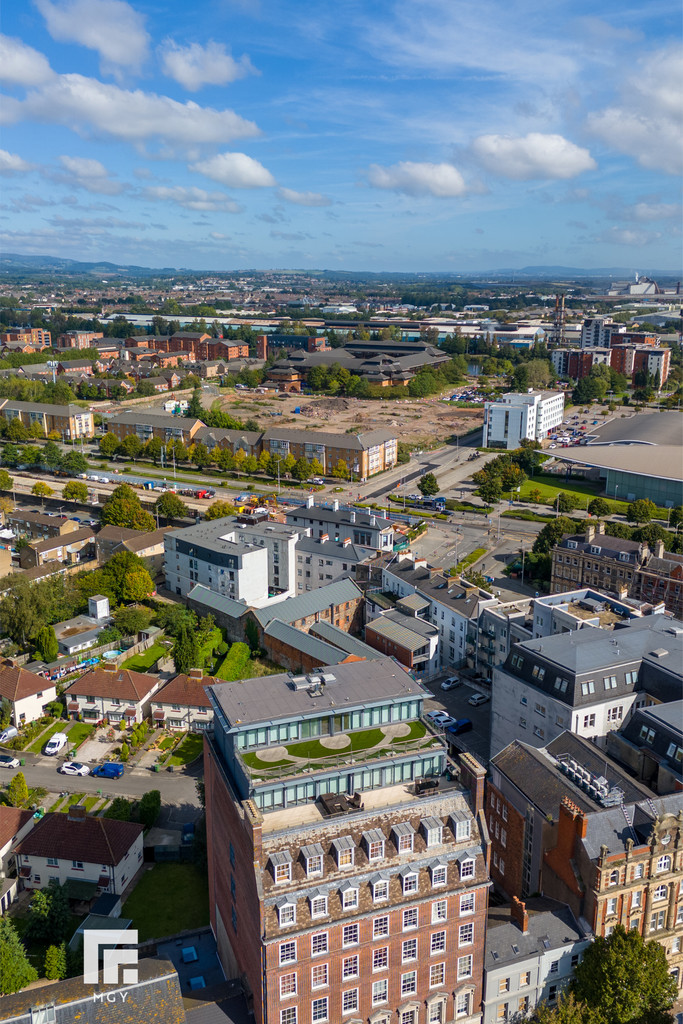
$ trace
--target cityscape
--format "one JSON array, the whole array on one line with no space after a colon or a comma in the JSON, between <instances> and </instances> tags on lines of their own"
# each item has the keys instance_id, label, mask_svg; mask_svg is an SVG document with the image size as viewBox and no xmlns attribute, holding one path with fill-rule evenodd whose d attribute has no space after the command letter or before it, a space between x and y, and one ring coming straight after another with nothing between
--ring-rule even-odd
<instances>
[{"instance_id":1,"label":"cityscape","mask_svg":"<svg viewBox=\"0 0 683 1024\"><path fill-rule=\"evenodd\" d=\"M317 6L129 0L40 0L5 11L1 38L0 263L0 1022L38 1024L683 1024L683 313L680 211L680 9L531 10L437 0Z\"/></svg>"}]
</instances>

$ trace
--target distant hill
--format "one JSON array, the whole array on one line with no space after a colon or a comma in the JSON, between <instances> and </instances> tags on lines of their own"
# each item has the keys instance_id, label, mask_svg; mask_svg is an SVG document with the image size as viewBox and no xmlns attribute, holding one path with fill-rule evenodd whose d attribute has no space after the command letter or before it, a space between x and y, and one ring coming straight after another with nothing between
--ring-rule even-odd
<instances>
[{"instance_id":1,"label":"distant hill","mask_svg":"<svg viewBox=\"0 0 683 1024\"><path fill-rule=\"evenodd\" d=\"M98 275L123 276L127 275L146 276L173 275L178 273L177 269L169 267L157 269L133 265L120 265L106 261L96 262L85 262L45 255L27 255L11 253L0 254L0 274L35 273L42 272L89 275L94 274Z\"/></svg>"}]
</instances>

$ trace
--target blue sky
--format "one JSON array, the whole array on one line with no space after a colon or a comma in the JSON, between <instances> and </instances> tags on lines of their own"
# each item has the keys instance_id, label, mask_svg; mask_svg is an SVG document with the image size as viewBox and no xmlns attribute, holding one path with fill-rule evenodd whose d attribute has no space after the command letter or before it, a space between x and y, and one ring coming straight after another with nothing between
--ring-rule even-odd
<instances>
[{"instance_id":1,"label":"blue sky","mask_svg":"<svg viewBox=\"0 0 683 1024\"><path fill-rule=\"evenodd\" d=\"M606 0L599 8L582 0L539 2L494 0L193 0L24 0L4 5L1 45L0 242L5 250L147 265L216 269L293 267L387 271L470 271L543 264L672 269L681 266L680 193L683 88L680 4L674 0L634 4Z\"/></svg>"}]
</instances>

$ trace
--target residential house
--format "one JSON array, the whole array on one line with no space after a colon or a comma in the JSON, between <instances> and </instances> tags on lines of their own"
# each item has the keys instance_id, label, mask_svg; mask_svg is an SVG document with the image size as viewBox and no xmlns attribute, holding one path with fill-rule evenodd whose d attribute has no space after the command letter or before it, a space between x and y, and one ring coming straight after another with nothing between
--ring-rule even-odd
<instances>
[{"instance_id":1,"label":"residential house","mask_svg":"<svg viewBox=\"0 0 683 1024\"><path fill-rule=\"evenodd\" d=\"M169 729L189 731L203 731L212 727L214 712L205 687L216 681L211 677L205 677L200 669L191 669L188 674L178 674L171 679L155 694L152 706L152 717L154 724Z\"/></svg>"},{"instance_id":2,"label":"residential house","mask_svg":"<svg viewBox=\"0 0 683 1024\"><path fill-rule=\"evenodd\" d=\"M82 529L80 522L59 516L50 516L40 513L28 512L20 509L16 509L11 512L5 514L5 524L17 536L25 537L34 540L43 540L48 538L61 537Z\"/></svg>"},{"instance_id":3,"label":"residential house","mask_svg":"<svg viewBox=\"0 0 683 1024\"><path fill-rule=\"evenodd\" d=\"M30 543L20 551L20 564L24 569L52 561L74 564L89 560L93 557L95 545L95 536L91 528L83 527L72 532Z\"/></svg>"},{"instance_id":4,"label":"residential house","mask_svg":"<svg viewBox=\"0 0 683 1024\"><path fill-rule=\"evenodd\" d=\"M446 750L430 733L426 744L363 744L367 731L380 732L383 723L419 721L426 692L390 658L345 664L308 676L275 675L242 683L214 683L208 692L215 709L214 732L204 739L209 891L212 929L217 938L219 959L227 976L242 975L253 996L254 1023L359 1020L382 1024L479 1022L488 890L488 835L481 811L485 770L468 754L460 758L460 783L445 778ZM286 768L265 768L261 756L273 742L282 746ZM291 761L300 740L318 738L304 764Z\"/></svg>"},{"instance_id":5,"label":"residential house","mask_svg":"<svg viewBox=\"0 0 683 1024\"><path fill-rule=\"evenodd\" d=\"M53 432L60 434L63 439L77 440L94 436L94 417L91 411L76 405L61 405L16 401L12 399L0 399L0 416L8 423L15 419L20 421L26 428L31 428L35 423L39 426L42 436L46 437Z\"/></svg>"},{"instance_id":6,"label":"residential house","mask_svg":"<svg viewBox=\"0 0 683 1024\"><path fill-rule=\"evenodd\" d=\"M425 680L441 671L439 652L439 627L428 620L423 618L410 605L424 600L414 593L399 601L395 610L388 610L365 624L365 640L367 644L383 654L393 657L407 669L414 672Z\"/></svg>"},{"instance_id":7,"label":"residential house","mask_svg":"<svg viewBox=\"0 0 683 1024\"><path fill-rule=\"evenodd\" d=\"M153 576L159 573L163 565L164 549L164 539L170 528L164 527L150 531L141 531L107 525L100 530L95 539L97 558L101 565L105 564L113 555L125 551L131 552L147 561Z\"/></svg>"},{"instance_id":8,"label":"residential house","mask_svg":"<svg viewBox=\"0 0 683 1024\"><path fill-rule=\"evenodd\" d=\"M87 672L65 689L67 711L72 719L82 718L85 722L98 723L106 721L116 724L122 722L129 727L149 717L150 702L160 685L160 677L136 672L109 664L104 664Z\"/></svg>"},{"instance_id":9,"label":"residential house","mask_svg":"<svg viewBox=\"0 0 683 1024\"><path fill-rule=\"evenodd\" d=\"M11 721L16 727L40 718L44 714L49 703L56 700L56 686L45 679L17 666L10 659L0 660L0 700L8 700L11 705Z\"/></svg>"},{"instance_id":10,"label":"residential house","mask_svg":"<svg viewBox=\"0 0 683 1024\"><path fill-rule=\"evenodd\" d=\"M515 1018L518 1013L523 1020L542 1001L552 1008L572 978L574 970L591 940L588 931L579 924L568 906L543 896L536 896L523 902L513 897L511 905L491 906L488 913L484 967L483 1024L493 1024Z\"/></svg>"},{"instance_id":11,"label":"residential house","mask_svg":"<svg viewBox=\"0 0 683 1024\"><path fill-rule=\"evenodd\" d=\"M73 805L67 813L48 812L16 847L17 862L23 885L28 889L43 889L51 880L57 880L62 886L72 880L91 883L93 896L103 892L121 894L140 868L143 860L143 828L141 824L88 815L83 805Z\"/></svg>"},{"instance_id":12,"label":"residential house","mask_svg":"<svg viewBox=\"0 0 683 1024\"><path fill-rule=\"evenodd\" d=\"M2 804L0 808L0 918L17 897L19 890L19 882L18 871L15 861L15 847L28 833L35 823L32 811Z\"/></svg>"}]
</instances>

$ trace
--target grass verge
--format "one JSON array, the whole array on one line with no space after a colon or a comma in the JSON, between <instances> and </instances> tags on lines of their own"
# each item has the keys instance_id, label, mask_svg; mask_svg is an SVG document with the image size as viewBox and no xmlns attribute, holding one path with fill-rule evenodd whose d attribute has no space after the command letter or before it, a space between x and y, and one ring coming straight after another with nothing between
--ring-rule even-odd
<instances>
[{"instance_id":1,"label":"grass verge","mask_svg":"<svg viewBox=\"0 0 683 1024\"><path fill-rule=\"evenodd\" d=\"M43 748L49 739L56 733L61 731L65 731L66 721L60 720L52 725L27 747L27 751L38 754L42 753Z\"/></svg>"},{"instance_id":2,"label":"grass verge","mask_svg":"<svg viewBox=\"0 0 683 1024\"><path fill-rule=\"evenodd\" d=\"M178 766L185 765L196 759L203 751L203 733L189 733L179 746L176 749L175 753L169 758L168 765L173 766Z\"/></svg>"}]
</instances>

